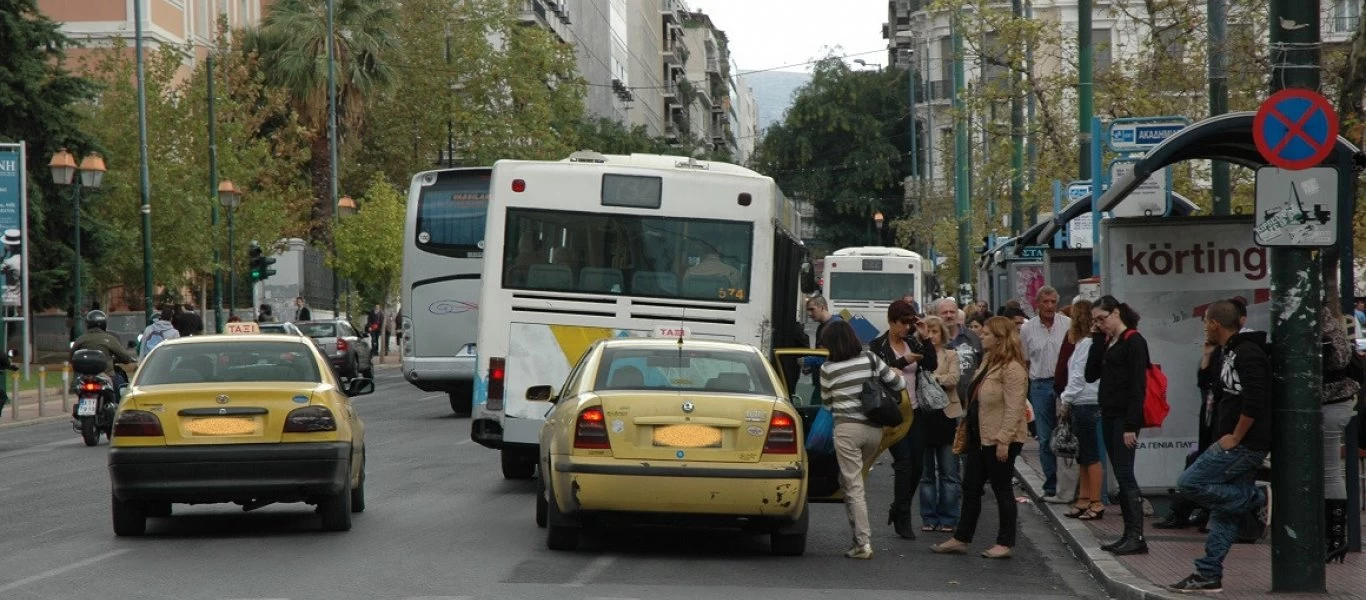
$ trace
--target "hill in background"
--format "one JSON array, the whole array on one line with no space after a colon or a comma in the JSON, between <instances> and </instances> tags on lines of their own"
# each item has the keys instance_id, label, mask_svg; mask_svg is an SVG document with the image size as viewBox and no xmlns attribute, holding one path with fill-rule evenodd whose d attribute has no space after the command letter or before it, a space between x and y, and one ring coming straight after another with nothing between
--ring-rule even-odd
<instances>
[{"instance_id":1,"label":"hill in background","mask_svg":"<svg viewBox=\"0 0 1366 600\"><path fill-rule=\"evenodd\" d=\"M792 103L796 90L807 83L812 76L807 73L776 71L769 71L743 75L741 85L747 85L752 88L758 105L759 127L761 132L775 123L780 122L784 113Z\"/></svg>"}]
</instances>

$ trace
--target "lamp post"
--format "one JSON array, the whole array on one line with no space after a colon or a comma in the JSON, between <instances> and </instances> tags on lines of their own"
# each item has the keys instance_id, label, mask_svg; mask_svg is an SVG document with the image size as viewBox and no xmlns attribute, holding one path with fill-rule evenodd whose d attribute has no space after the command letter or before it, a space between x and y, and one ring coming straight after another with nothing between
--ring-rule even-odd
<instances>
[{"instance_id":1,"label":"lamp post","mask_svg":"<svg viewBox=\"0 0 1366 600\"><path fill-rule=\"evenodd\" d=\"M83 187L98 189L101 185L106 168L104 162L98 153L92 153L81 160L79 169L73 155L62 147L52 158L49 165L54 183L60 186L72 185L74 233L73 308L73 334L78 337L84 333L84 317L80 314L84 303L82 277L82 265L80 236L81 224L80 213L81 191ZM80 179L74 179L74 173L80 170Z\"/></svg>"},{"instance_id":2,"label":"lamp post","mask_svg":"<svg viewBox=\"0 0 1366 600\"><path fill-rule=\"evenodd\" d=\"M337 209L338 218L343 219L353 215L358 211L358 205L355 200L348 195L339 198ZM346 282L347 293L342 295L343 311L350 319L349 306L349 281ZM333 243L335 249L336 243L335 236L337 232L333 232ZM334 269L334 275L340 267L338 254L337 258L338 262L337 269Z\"/></svg>"},{"instance_id":3,"label":"lamp post","mask_svg":"<svg viewBox=\"0 0 1366 600\"><path fill-rule=\"evenodd\" d=\"M230 319L235 306L236 294L235 235L235 210L240 204L242 197L242 192L231 181L226 179L219 183L217 191L220 203L226 209L228 222L228 255L229 290L228 313Z\"/></svg>"},{"instance_id":4,"label":"lamp post","mask_svg":"<svg viewBox=\"0 0 1366 600\"><path fill-rule=\"evenodd\" d=\"M882 230L884 222L884 216L879 210L873 215L873 219L876 229L876 234L875 245L882 245L883 241Z\"/></svg>"},{"instance_id":5,"label":"lamp post","mask_svg":"<svg viewBox=\"0 0 1366 600\"><path fill-rule=\"evenodd\" d=\"M859 65L863 67L874 66L880 72L882 69L882 63L874 63L868 62L863 59L854 59L854 63Z\"/></svg>"}]
</instances>

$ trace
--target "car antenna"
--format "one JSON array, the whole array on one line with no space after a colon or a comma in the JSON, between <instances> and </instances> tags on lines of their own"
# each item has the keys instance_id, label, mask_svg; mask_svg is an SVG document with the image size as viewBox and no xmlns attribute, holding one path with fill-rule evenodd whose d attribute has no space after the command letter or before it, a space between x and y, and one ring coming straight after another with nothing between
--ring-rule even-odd
<instances>
[{"instance_id":1,"label":"car antenna","mask_svg":"<svg viewBox=\"0 0 1366 600\"><path fill-rule=\"evenodd\" d=\"M682 315L680 318L680 325L678 331L678 338L677 342L681 353L681 349L684 342L684 335L686 319L686 307L682 307Z\"/></svg>"}]
</instances>

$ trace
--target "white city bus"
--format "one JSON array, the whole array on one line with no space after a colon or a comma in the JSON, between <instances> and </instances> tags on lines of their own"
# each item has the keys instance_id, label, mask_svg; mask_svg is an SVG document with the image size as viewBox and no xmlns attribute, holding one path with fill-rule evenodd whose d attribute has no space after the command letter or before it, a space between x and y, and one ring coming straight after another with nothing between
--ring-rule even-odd
<instances>
[{"instance_id":1,"label":"white city bus","mask_svg":"<svg viewBox=\"0 0 1366 600\"><path fill-rule=\"evenodd\" d=\"M413 177L407 202L401 292L402 371L406 380L424 391L447 392L452 410L458 415L467 416L471 414L478 308L491 168L482 167L436 170L419 173Z\"/></svg>"},{"instance_id":2,"label":"white city bus","mask_svg":"<svg viewBox=\"0 0 1366 600\"><path fill-rule=\"evenodd\" d=\"M866 344L887 329L887 309L892 302L909 294L924 311L926 302L925 263L921 255L909 250L893 247L849 247L825 256L822 291L833 314L838 315L853 325L861 340Z\"/></svg>"},{"instance_id":3,"label":"white city bus","mask_svg":"<svg viewBox=\"0 0 1366 600\"><path fill-rule=\"evenodd\" d=\"M805 252L797 235L797 211L771 179L736 165L660 155L606 155L582 151L563 161L499 161L493 169L487 230L483 289L480 297L478 358L472 438L483 446L500 450L505 478L531 478L536 463L538 438L550 402L527 400L525 390L538 385L561 386L584 351L597 340L617 337L663 335L747 342L768 352L774 345L791 345L801 331L798 323L799 279Z\"/></svg>"}]
</instances>

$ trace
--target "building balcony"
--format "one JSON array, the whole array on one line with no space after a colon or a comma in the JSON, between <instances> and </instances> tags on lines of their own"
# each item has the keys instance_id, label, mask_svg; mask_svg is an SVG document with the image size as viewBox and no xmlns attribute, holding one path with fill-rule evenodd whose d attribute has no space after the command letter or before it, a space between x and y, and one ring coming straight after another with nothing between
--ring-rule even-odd
<instances>
[{"instance_id":1,"label":"building balcony","mask_svg":"<svg viewBox=\"0 0 1366 600\"><path fill-rule=\"evenodd\" d=\"M719 76L720 74L720 61L715 57L708 57L706 63L706 70L709 74L713 73Z\"/></svg>"},{"instance_id":2,"label":"building balcony","mask_svg":"<svg viewBox=\"0 0 1366 600\"><path fill-rule=\"evenodd\" d=\"M522 8L520 12L520 21L524 24L534 24L549 27L548 12L544 3L540 0L524 0L522 4Z\"/></svg>"},{"instance_id":3,"label":"building balcony","mask_svg":"<svg viewBox=\"0 0 1366 600\"><path fill-rule=\"evenodd\" d=\"M661 89L661 93L666 99L673 98L677 98L678 94L678 85L673 81L671 80L666 82L664 86Z\"/></svg>"},{"instance_id":4,"label":"building balcony","mask_svg":"<svg viewBox=\"0 0 1366 600\"><path fill-rule=\"evenodd\" d=\"M678 0L661 0L661 14L663 19L666 24L679 22L681 13L683 9L682 3Z\"/></svg>"}]
</instances>

